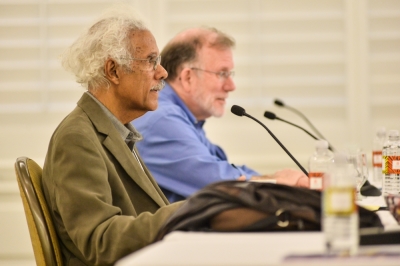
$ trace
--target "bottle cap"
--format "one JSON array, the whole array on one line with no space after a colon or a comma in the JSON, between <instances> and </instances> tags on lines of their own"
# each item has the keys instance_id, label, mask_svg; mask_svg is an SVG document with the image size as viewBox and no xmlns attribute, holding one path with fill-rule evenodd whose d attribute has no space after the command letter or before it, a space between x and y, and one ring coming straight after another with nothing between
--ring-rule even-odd
<instances>
[{"instance_id":1,"label":"bottle cap","mask_svg":"<svg viewBox=\"0 0 400 266\"><path fill-rule=\"evenodd\" d=\"M320 139L321 140L317 140L315 144L315 147L318 149L327 149L329 146L328 142L326 140Z\"/></svg>"}]
</instances>

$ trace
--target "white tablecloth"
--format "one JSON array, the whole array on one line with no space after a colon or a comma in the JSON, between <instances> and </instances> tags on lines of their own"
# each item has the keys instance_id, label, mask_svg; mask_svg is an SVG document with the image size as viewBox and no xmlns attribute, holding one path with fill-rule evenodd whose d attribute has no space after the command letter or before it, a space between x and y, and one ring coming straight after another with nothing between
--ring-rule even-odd
<instances>
[{"instance_id":1,"label":"white tablecloth","mask_svg":"<svg viewBox=\"0 0 400 266\"><path fill-rule=\"evenodd\" d=\"M399 254L398 258L383 257L359 258L342 260L328 259L316 261L304 260L288 261L284 259L289 255L302 254L324 254L324 244L323 233L319 232L251 233L220 233L186 232L172 232L161 241L151 245L120 260L115 266L153 266L157 265L168 266L210 265L214 266L219 265L225 266L240 265L262 265L266 266L279 265L328 265L375 265L379 266L392 265L400 265L400 250L400 245L382 246L368 246L360 248L361 253L369 252L391 251ZM400 227L388 211L380 211L379 214L386 230L400 230ZM386 206L382 197L372 197L363 200L358 204L366 206Z\"/></svg>"}]
</instances>

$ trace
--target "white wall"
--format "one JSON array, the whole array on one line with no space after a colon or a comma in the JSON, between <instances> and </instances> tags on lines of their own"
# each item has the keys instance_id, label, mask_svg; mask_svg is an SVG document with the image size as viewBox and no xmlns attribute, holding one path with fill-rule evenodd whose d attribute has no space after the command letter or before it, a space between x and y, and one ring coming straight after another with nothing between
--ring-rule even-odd
<instances>
[{"instance_id":1,"label":"white wall","mask_svg":"<svg viewBox=\"0 0 400 266\"><path fill-rule=\"evenodd\" d=\"M244 163L264 173L272 172L285 167L296 167L261 126L247 118L234 116L229 110L232 104L242 105L247 112L266 124L301 163L306 168L308 156L313 152L313 140L303 132L278 121L267 120L262 116L265 110L273 111L282 118L310 129L299 117L287 110L272 105L274 98L279 98L304 113L337 150L353 143L370 152L374 128L385 125L388 129L400 129L400 1L394 0L142 0L129 1L148 19L160 48L176 33L189 26L206 25L218 27L233 36L237 42L235 53L237 90L230 96L225 117L218 119L210 119L206 125L208 136L226 150L232 162L239 164ZM52 132L59 122L75 105L83 90L76 84L71 76L62 70L57 57L101 11L115 1L87 0L0 0L0 216L0 265L34 265L30 242L13 169L14 160L20 156L30 156L41 164L44 159L48 142Z\"/></svg>"}]
</instances>

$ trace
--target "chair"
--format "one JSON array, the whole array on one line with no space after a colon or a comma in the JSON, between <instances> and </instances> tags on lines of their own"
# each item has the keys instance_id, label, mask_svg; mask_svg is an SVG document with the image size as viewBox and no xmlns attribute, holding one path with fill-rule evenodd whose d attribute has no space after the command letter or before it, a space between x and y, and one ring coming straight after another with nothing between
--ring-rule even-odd
<instances>
[{"instance_id":1,"label":"chair","mask_svg":"<svg viewBox=\"0 0 400 266\"><path fill-rule=\"evenodd\" d=\"M29 158L25 157L19 157L16 161L15 166L15 170L26 217L35 258L37 266L62 266L62 256L59 244L51 216L50 215L42 189L42 169L36 162Z\"/></svg>"}]
</instances>

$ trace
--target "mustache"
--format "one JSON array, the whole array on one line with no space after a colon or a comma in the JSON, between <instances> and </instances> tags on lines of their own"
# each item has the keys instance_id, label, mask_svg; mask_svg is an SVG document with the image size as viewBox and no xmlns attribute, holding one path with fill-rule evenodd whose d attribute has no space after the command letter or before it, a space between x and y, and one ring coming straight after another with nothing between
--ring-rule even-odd
<instances>
[{"instance_id":1,"label":"mustache","mask_svg":"<svg viewBox=\"0 0 400 266\"><path fill-rule=\"evenodd\" d=\"M165 85L165 81L163 80L161 80L160 83L152 87L151 90L161 90L163 89Z\"/></svg>"}]
</instances>

